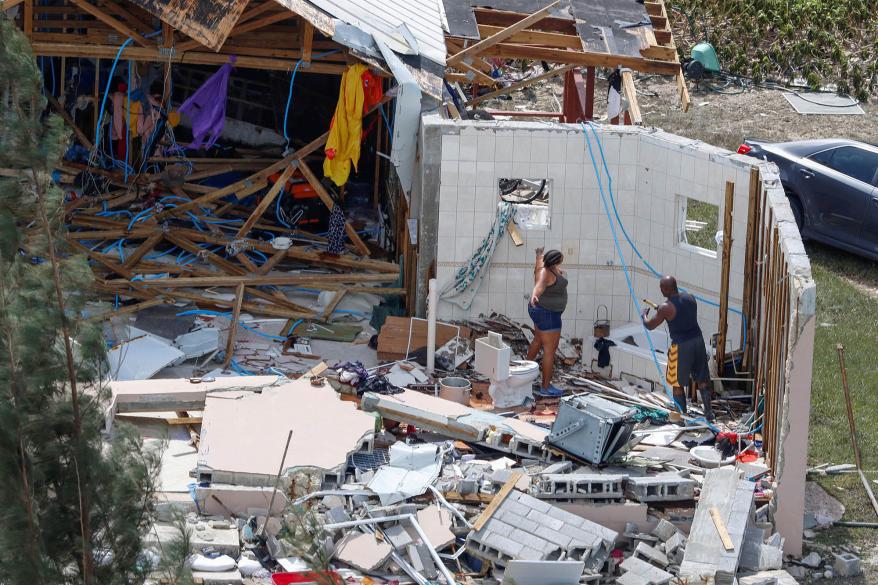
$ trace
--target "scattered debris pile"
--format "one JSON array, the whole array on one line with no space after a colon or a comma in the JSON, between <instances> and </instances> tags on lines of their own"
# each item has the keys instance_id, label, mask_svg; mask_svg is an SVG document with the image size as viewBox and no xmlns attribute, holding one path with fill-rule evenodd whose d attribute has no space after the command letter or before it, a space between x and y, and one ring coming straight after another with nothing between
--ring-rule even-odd
<instances>
[{"instance_id":1,"label":"scattered debris pile","mask_svg":"<svg viewBox=\"0 0 878 585\"><path fill-rule=\"evenodd\" d=\"M782 584L813 573L847 575L859 572L859 559L850 552L796 561L784 557L784 539L770 522L769 503L774 485L749 428L753 417L741 404L725 411L742 413L713 425L696 419L669 424L670 403L660 392L619 381L601 380L559 358L568 390L583 390L560 398L538 398L501 412L493 407L471 352L451 371L429 375L416 362L427 333L416 321L391 317L378 338L378 347L399 359L368 367L341 353L295 380L282 376L249 376L113 382L113 416L141 422L160 419L177 432L164 453L162 519L153 536L157 545L174 537L172 518L184 513L192 530L188 567L205 583L233 583L260 576L276 583L311 581L341 583L478 583L515 582L564 584L617 582L627 585L658 585L675 582ZM437 327L439 340L460 344L498 328L517 354L527 343L526 329L496 315L483 320ZM467 401L440 397L444 373L472 383L474 391Z\"/></svg>"}]
</instances>

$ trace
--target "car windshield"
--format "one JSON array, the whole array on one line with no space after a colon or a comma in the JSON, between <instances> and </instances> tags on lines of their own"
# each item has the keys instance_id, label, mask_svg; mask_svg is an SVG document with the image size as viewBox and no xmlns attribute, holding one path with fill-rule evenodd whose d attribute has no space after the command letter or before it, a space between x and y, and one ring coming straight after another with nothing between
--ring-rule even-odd
<instances>
[{"instance_id":1,"label":"car windshield","mask_svg":"<svg viewBox=\"0 0 878 585\"><path fill-rule=\"evenodd\" d=\"M878 168L878 154L855 146L844 146L820 152L808 157L817 162L850 177L872 185Z\"/></svg>"}]
</instances>

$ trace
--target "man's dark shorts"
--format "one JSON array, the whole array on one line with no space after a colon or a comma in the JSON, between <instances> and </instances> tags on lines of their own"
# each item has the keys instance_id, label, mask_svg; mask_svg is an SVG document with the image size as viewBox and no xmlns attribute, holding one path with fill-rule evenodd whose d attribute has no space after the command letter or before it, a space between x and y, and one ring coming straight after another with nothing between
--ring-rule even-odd
<instances>
[{"instance_id":1,"label":"man's dark shorts","mask_svg":"<svg viewBox=\"0 0 878 585\"><path fill-rule=\"evenodd\" d=\"M670 386L684 388L688 387L690 378L694 379L697 385L709 382L710 376L707 354L703 340L700 336L695 338L672 344L668 354L668 366L666 379Z\"/></svg>"}]
</instances>

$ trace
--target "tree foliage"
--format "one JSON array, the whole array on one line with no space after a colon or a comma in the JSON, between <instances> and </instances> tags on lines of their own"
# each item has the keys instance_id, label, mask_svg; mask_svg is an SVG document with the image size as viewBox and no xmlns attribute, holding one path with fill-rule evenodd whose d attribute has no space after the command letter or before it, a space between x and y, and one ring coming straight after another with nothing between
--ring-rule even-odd
<instances>
[{"instance_id":1,"label":"tree foliage","mask_svg":"<svg viewBox=\"0 0 878 585\"><path fill-rule=\"evenodd\" d=\"M0 583L33 585L45 583L141 583L146 571L141 553L141 539L152 518L157 456L145 451L134 429L120 427L105 441L101 434L106 393L100 382L106 350L99 327L80 318L92 284L92 272L84 257L59 249L63 238L63 193L51 178L68 140L61 118L44 114L46 101L41 92L43 84L27 39L0 14L0 526Z\"/></svg>"}]
</instances>

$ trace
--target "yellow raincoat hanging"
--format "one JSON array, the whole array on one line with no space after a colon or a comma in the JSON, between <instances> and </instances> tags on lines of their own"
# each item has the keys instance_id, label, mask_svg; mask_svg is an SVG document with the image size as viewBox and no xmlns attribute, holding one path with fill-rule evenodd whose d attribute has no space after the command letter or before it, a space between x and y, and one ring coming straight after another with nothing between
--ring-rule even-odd
<instances>
[{"instance_id":1,"label":"yellow raincoat hanging","mask_svg":"<svg viewBox=\"0 0 878 585\"><path fill-rule=\"evenodd\" d=\"M350 66L342 76L339 99L331 125L325 149L326 158L323 165L324 175L331 178L338 187L347 183L352 164L356 171L359 158L362 136L362 124L364 101L364 93L361 77L368 67L359 63Z\"/></svg>"}]
</instances>

